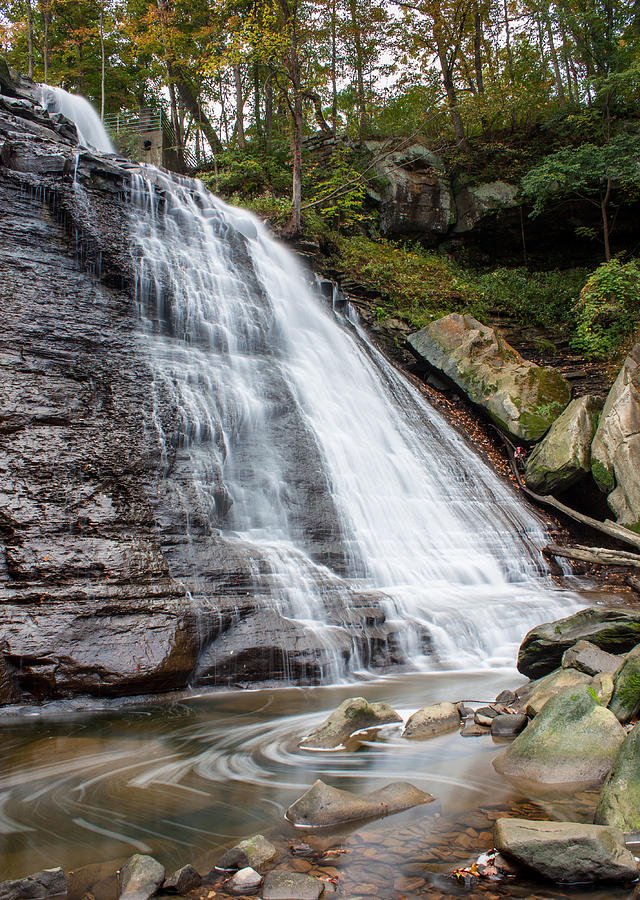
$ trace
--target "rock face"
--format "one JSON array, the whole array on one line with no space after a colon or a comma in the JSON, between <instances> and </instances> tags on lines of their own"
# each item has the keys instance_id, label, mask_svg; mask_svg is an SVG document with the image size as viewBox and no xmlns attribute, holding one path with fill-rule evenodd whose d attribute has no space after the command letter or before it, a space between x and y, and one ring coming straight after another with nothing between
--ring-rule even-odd
<instances>
[{"instance_id":1,"label":"rock face","mask_svg":"<svg viewBox=\"0 0 640 900\"><path fill-rule=\"evenodd\" d=\"M60 867L41 871L21 879L0 882L0 900L43 900L47 898L67 894L67 880L64 872Z\"/></svg>"},{"instance_id":2,"label":"rock face","mask_svg":"<svg viewBox=\"0 0 640 900\"><path fill-rule=\"evenodd\" d=\"M523 359L506 341L499 332L468 315L451 314L432 323L409 337L409 342L417 355L449 378L498 425L517 438L526 441L538 441L569 403L571 390L567 381L553 369L540 367Z\"/></svg>"},{"instance_id":3,"label":"rock face","mask_svg":"<svg viewBox=\"0 0 640 900\"><path fill-rule=\"evenodd\" d=\"M455 199L457 218L453 231L458 234L470 231L488 214L498 210L511 208L517 205L516 199L518 192L518 186L503 182L497 181L475 185L468 185L464 187L456 194Z\"/></svg>"},{"instance_id":4,"label":"rock face","mask_svg":"<svg viewBox=\"0 0 640 900\"><path fill-rule=\"evenodd\" d=\"M638 474L640 463L640 344L636 344L625 361L619 374L606 399L591 449L591 467L594 478L603 491L608 494L607 501L619 523L640 532L640 480Z\"/></svg>"},{"instance_id":5,"label":"rock face","mask_svg":"<svg viewBox=\"0 0 640 900\"><path fill-rule=\"evenodd\" d=\"M609 706L620 722L625 723L631 720L640 710L640 645L632 650L615 674L613 691Z\"/></svg>"},{"instance_id":6,"label":"rock face","mask_svg":"<svg viewBox=\"0 0 640 900\"><path fill-rule=\"evenodd\" d=\"M457 705L449 702L443 702L424 707L416 712L408 719L402 737L416 739L425 739L454 730L460 726L460 715Z\"/></svg>"},{"instance_id":7,"label":"rock face","mask_svg":"<svg viewBox=\"0 0 640 900\"><path fill-rule=\"evenodd\" d=\"M494 760L494 767L514 783L539 787L582 788L586 789L600 785L612 767L625 735L624 730L614 715L600 704L593 689L586 684L565 689L548 701L536 717L501 756Z\"/></svg>"},{"instance_id":8,"label":"rock face","mask_svg":"<svg viewBox=\"0 0 640 900\"><path fill-rule=\"evenodd\" d=\"M496 848L546 878L559 883L592 883L604 881L629 882L638 878L638 870L634 855L625 847L623 833L615 828L564 822L548 822L503 818L496 822L494 837Z\"/></svg>"},{"instance_id":9,"label":"rock face","mask_svg":"<svg viewBox=\"0 0 640 900\"><path fill-rule=\"evenodd\" d=\"M636 725L626 737L613 766L603 786L594 819L597 824L615 826L625 832L640 832L640 725Z\"/></svg>"},{"instance_id":10,"label":"rock face","mask_svg":"<svg viewBox=\"0 0 640 900\"><path fill-rule=\"evenodd\" d=\"M525 471L525 479L528 486L538 493L560 493L578 482L591 471L591 447L603 402L601 398L589 395L574 399L555 421L544 438L535 448L527 460Z\"/></svg>"},{"instance_id":11,"label":"rock face","mask_svg":"<svg viewBox=\"0 0 640 900\"><path fill-rule=\"evenodd\" d=\"M408 809L420 804L432 802L435 798L405 782L394 782L378 790L363 796L331 787L318 779L312 787L287 810L287 818L296 825L303 825L313 827L322 827L355 820L385 816Z\"/></svg>"},{"instance_id":12,"label":"rock face","mask_svg":"<svg viewBox=\"0 0 640 900\"><path fill-rule=\"evenodd\" d=\"M387 724L401 722L402 718L385 702L369 703L365 698L357 697L345 700L322 724L303 739L299 744L302 748L321 749L334 749L345 744L350 736L357 731Z\"/></svg>"},{"instance_id":13,"label":"rock face","mask_svg":"<svg viewBox=\"0 0 640 900\"><path fill-rule=\"evenodd\" d=\"M640 643L640 614L632 610L624 608L599 608L593 607L554 622L541 625L529 631L519 649L517 666L519 671L531 678L539 678L560 667L564 652L581 640L586 640L606 651L613 654L628 652Z\"/></svg>"}]
</instances>

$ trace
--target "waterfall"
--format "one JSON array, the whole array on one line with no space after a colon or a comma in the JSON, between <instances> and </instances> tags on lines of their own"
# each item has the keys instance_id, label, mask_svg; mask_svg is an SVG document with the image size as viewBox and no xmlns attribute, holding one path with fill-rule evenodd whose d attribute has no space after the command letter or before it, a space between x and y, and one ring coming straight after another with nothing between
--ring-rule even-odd
<instances>
[{"instance_id":1,"label":"waterfall","mask_svg":"<svg viewBox=\"0 0 640 900\"><path fill-rule=\"evenodd\" d=\"M465 668L513 665L515 648L529 627L572 612L580 603L574 593L556 589L540 550L547 541L543 524L469 447L466 442L372 344L350 305L326 302L296 258L256 218L215 198L198 182L143 165L130 177L130 223L140 324L138 346L154 376L153 416L146 423L164 446L167 494L181 528L193 541L192 558L178 561L192 596L217 581L275 617L283 643L313 638L328 660L323 675L334 682L376 664L402 663L416 667ZM99 148L108 139L93 109L57 89L52 89L60 109L77 121L82 140Z\"/></svg>"},{"instance_id":2,"label":"waterfall","mask_svg":"<svg viewBox=\"0 0 640 900\"><path fill-rule=\"evenodd\" d=\"M110 139L104 127L92 105L82 96L71 94L61 88L44 84L40 86L42 106L50 112L60 113L70 120L75 123L80 144L88 148L91 147L106 153L115 153L116 149Z\"/></svg>"}]
</instances>

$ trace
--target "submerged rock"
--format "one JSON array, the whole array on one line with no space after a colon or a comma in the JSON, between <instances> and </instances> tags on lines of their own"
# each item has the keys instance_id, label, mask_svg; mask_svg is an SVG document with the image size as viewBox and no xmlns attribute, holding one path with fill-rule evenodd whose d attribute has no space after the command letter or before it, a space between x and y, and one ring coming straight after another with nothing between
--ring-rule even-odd
<instances>
[{"instance_id":1,"label":"submerged rock","mask_svg":"<svg viewBox=\"0 0 640 900\"><path fill-rule=\"evenodd\" d=\"M165 879L165 868L151 856L140 854L134 854L122 868L120 877L121 883L121 899L126 900L148 900L155 895Z\"/></svg>"},{"instance_id":2,"label":"submerged rock","mask_svg":"<svg viewBox=\"0 0 640 900\"><path fill-rule=\"evenodd\" d=\"M334 749L345 744L347 740L354 732L391 723L402 722L402 718L387 704L383 702L369 703L364 697L356 697L345 700L321 725L300 741L299 746L303 748L316 749Z\"/></svg>"},{"instance_id":3,"label":"submerged rock","mask_svg":"<svg viewBox=\"0 0 640 900\"><path fill-rule=\"evenodd\" d=\"M614 676L614 685L609 707L621 723L627 723L640 712L640 645L630 652Z\"/></svg>"},{"instance_id":4,"label":"submerged rock","mask_svg":"<svg viewBox=\"0 0 640 900\"><path fill-rule=\"evenodd\" d=\"M632 853L626 849L622 832L615 828L564 822L548 822L509 818L503 818L496 821L494 839L496 848L546 878L559 883L592 883L604 881L629 882L638 878L637 863Z\"/></svg>"},{"instance_id":5,"label":"submerged rock","mask_svg":"<svg viewBox=\"0 0 640 900\"><path fill-rule=\"evenodd\" d=\"M640 832L640 725L636 725L626 737L610 772L602 788L595 816L595 823L602 825L612 825L626 832Z\"/></svg>"},{"instance_id":6,"label":"submerged rock","mask_svg":"<svg viewBox=\"0 0 640 900\"><path fill-rule=\"evenodd\" d=\"M599 413L603 405L602 398L588 395L573 400L554 422L545 437L535 448L527 460L525 470L525 480L528 487L539 493L560 493L578 482L590 472L591 462L591 445L596 428Z\"/></svg>"},{"instance_id":7,"label":"submerged rock","mask_svg":"<svg viewBox=\"0 0 640 900\"><path fill-rule=\"evenodd\" d=\"M234 894L240 895L245 894L253 894L257 892L263 880L261 875L251 867L246 867L239 870L225 885L227 890Z\"/></svg>"},{"instance_id":8,"label":"submerged rock","mask_svg":"<svg viewBox=\"0 0 640 900\"><path fill-rule=\"evenodd\" d=\"M458 705L448 702L441 702L423 708L414 713L408 720L402 734L404 738L419 739L425 739L457 729L460 724L460 717Z\"/></svg>"},{"instance_id":9,"label":"submerged rock","mask_svg":"<svg viewBox=\"0 0 640 900\"><path fill-rule=\"evenodd\" d=\"M393 782L380 789L365 795L360 795L334 788L318 779L311 788L289 807L286 813L287 818L296 825L319 827L334 825L339 823L369 818L382 817L411 808L417 805L431 802L435 799L429 794L418 789L406 782Z\"/></svg>"},{"instance_id":10,"label":"submerged rock","mask_svg":"<svg viewBox=\"0 0 640 900\"><path fill-rule=\"evenodd\" d=\"M263 900L318 900L323 892L323 882L316 878L302 873L275 870L268 873L264 879L262 895Z\"/></svg>"},{"instance_id":11,"label":"submerged rock","mask_svg":"<svg viewBox=\"0 0 640 900\"><path fill-rule=\"evenodd\" d=\"M571 390L567 381L553 369L540 367L523 359L498 331L483 324L471 316L453 313L430 324L408 338L409 343L420 357L450 378L475 403L485 410L491 419L515 437L527 441L538 441L569 403Z\"/></svg>"},{"instance_id":12,"label":"submerged rock","mask_svg":"<svg viewBox=\"0 0 640 900\"><path fill-rule=\"evenodd\" d=\"M521 786L570 788L578 787L585 789L599 786L611 768L626 733L614 715L600 704L592 687L583 684L566 688L550 699L536 717L504 752L494 760L493 767L511 781Z\"/></svg>"},{"instance_id":13,"label":"submerged rock","mask_svg":"<svg viewBox=\"0 0 640 900\"><path fill-rule=\"evenodd\" d=\"M261 834L257 834L240 842L225 853L216 865L217 869L241 869L249 867L257 870L267 865L277 857L278 853L277 848Z\"/></svg>"},{"instance_id":14,"label":"submerged rock","mask_svg":"<svg viewBox=\"0 0 640 900\"><path fill-rule=\"evenodd\" d=\"M600 608L592 607L578 612L570 616L553 622L540 625L529 631L519 649L517 666L519 671L531 678L539 678L560 666L564 652L581 640L586 640L611 653L617 654L627 652L640 643L640 612L625 608L605 607Z\"/></svg>"},{"instance_id":15,"label":"submerged rock","mask_svg":"<svg viewBox=\"0 0 640 900\"><path fill-rule=\"evenodd\" d=\"M67 894L67 882L65 872L60 867L40 871L24 878L0 882L0 900L42 900L62 894Z\"/></svg>"}]
</instances>

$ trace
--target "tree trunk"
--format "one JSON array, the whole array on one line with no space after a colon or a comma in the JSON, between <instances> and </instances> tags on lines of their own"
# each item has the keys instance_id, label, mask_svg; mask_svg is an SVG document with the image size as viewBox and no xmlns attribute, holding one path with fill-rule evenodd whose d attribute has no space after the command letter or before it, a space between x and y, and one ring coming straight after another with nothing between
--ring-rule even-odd
<instances>
[{"instance_id":1,"label":"tree trunk","mask_svg":"<svg viewBox=\"0 0 640 900\"><path fill-rule=\"evenodd\" d=\"M270 76L266 78L265 87L265 118L264 122L265 144L266 149L268 150L272 141L273 131L273 84Z\"/></svg>"},{"instance_id":2,"label":"tree trunk","mask_svg":"<svg viewBox=\"0 0 640 900\"><path fill-rule=\"evenodd\" d=\"M260 77L259 64L254 61L253 70L253 84L254 106L254 116L256 135L261 144L262 137L262 128L260 106L261 108L260 87Z\"/></svg>"},{"instance_id":3,"label":"tree trunk","mask_svg":"<svg viewBox=\"0 0 640 900\"><path fill-rule=\"evenodd\" d=\"M475 0L474 5L474 62L476 82L477 89L479 94L484 94L484 90L482 64L482 45L483 37L482 22L478 0Z\"/></svg>"},{"instance_id":4,"label":"tree trunk","mask_svg":"<svg viewBox=\"0 0 640 900\"><path fill-rule=\"evenodd\" d=\"M603 233L605 254L605 258L607 262L611 260L610 237L610 231L608 217L608 205L610 197L612 185L612 181L611 177L607 177L606 182L606 189L604 195L601 194L601 207L603 227Z\"/></svg>"},{"instance_id":5,"label":"tree trunk","mask_svg":"<svg viewBox=\"0 0 640 900\"><path fill-rule=\"evenodd\" d=\"M233 68L234 82L236 97L236 132L238 149L246 149L246 143L244 129L244 102L242 84L242 78L240 65L236 64Z\"/></svg>"},{"instance_id":6,"label":"tree trunk","mask_svg":"<svg viewBox=\"0 0 640 900\"><path fill-rule=\"evenodd\" d=\"M504 0L505 34L508 66L509 78L512 85L515 81L513 59L510 34L510 22L508 6L508 0Z\"/></svg>"},{"instance_id":7,"label":"tree trunk","mask_svg":"<svg viewBox=\"0 0 640 900\"><path fill-rule=\"evenodd\" d=\"M435 11L433 32L440 64L442 77L448 103L449 111L453 129L457 144L468 153L469 149L466 138L463 123L458 106L452 67L447 56L448 46L443 31L441 21L441 12L438 4Z\"/></svg>"},{"instance_id":8,"label":"tree trunk","mask_svg":"<svg viewBox=\"0 0 640 900\"><path fill-rule=\"evenodd\" d=\"M33 79L34 69L33 38L33 12L31 0L27 0L28 33L28 74L29 78Z\"/></svg>"},{"instance_id":9,"label":"tree trunk","mask_svg":"<svg viewBox=\"0 0 640 900\"><path fill-rule=\"evenodd\" d=\"M45 83L48 83L49 58L49 35L50 13L48 2L42 4L41 8L43 24L43 61L44 79Z\"/></svg>"},{"instance_id":10,"label":"tree trunk","mask_svg":"<svg viewBox=\"0 0 640 900\"><path fill-rule=\"evenodd\" d=\"M356 68L357 103L359 111L359 130L361 134L366 123L367 117L363 70L363 56L361 32L357 17L357 0L349 0L349 8L354 40Z\"/></svg>"},{"instance_id":11,"label":"tree trunk","mask_svg":"<svg viewBox=\"0 0 640 900\"><path fill-rule=\"evenodd\" d=\"M218 136L209 119L203 111L201 106L189 84L172 65L168 66L170 77L175 85L183 105L186 110L198 124L199 127L207 139L214 152L223 149Z\"/></svg>"},{"instance_id":12,"label":"tree trunk","mask_svg":"<svg viewBox=\"0 0 640 900\"><path fill-rule=\"evenodd\" d=\"M559 99L562 106L566 105L566 101L557 52L555 46L550 18L547 14L545 18L545 22L551 57L553 65L555 81Z\"/></svg>"},{"instance_id":13,"label":"tree trunk","mask_svg":"<svg viewBox=\"0 0 640 900\"><path fill-rule=\"evenodd\" d=\"M337 27L336 0L331 0L331 81L332 99L331 114L332 132L335 138L337 132L338 108L337 73Z\"/></svg>"},{"instance_id":14,"label":"tree trunk","mask_svg":"<svg viewBox=\"0 0 640 900\"><path fill-rule=\"evenodd\" d=\"M175 154L177 163L177 167L179 171L184 172L186 168L184 158L182 135L177 106L175 86L171 81L168 86L169 90L171 115L172 125L174 140L173 150Z\"/></svg>"},{"instance_id":15,"label":"tree trunk","mask_svg":"<svg viewBox=\"0 0 640 900\"><path fill-rule=\"evenodd\" d=\"M99 24L100 39L101 53L101 121L104 121L105 105L105 54L104 31L104 6L100 5Z\"/></svg>"}]
</instances>

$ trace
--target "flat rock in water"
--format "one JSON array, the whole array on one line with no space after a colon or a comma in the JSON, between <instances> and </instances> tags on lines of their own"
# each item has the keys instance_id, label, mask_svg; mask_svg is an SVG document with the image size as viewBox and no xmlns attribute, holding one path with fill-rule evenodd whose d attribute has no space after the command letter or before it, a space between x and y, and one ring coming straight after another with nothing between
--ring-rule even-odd
<instances>
[{"instance_id":1,"label":"flat rock in water","mask_svg":"<svg viewBox=\"0 0 640 900\"><path fill-rule=\"evenodd\" d=\"M491 736L499 738L509 738L514 737L522 731L528 725L528 720L526 716L522 714L506 714L497 716L491 721Z\"/></svg>"},{"instance_id":2,"label":"flat rock in water","mask_svg":"<svg viewBox=\"0 0 640 900\"><path fill-rule=\"evenodd\" d=\"M564 653L562 659L562 668L570 667L587 674L593 676L603 672L613 674L620 666L623 661L619 656L606 652L595 644L584 640L578 642Z\"/></svg>"},{"instance_id":3,"label":"flat rock in water","mask_svg":"<svg viewBox=\"0 0 640 900\"><path fill-rule=\"evenodd\" d=\"M595 816L595 823L602 825L611 825L619 828L625 832L640 832L640 725L636 725L624 740L614 764L602 788Z\"/></svg>"},{"instance_id":4,"label":"flat rock in water","mask_svg":"<svg viewBox=\"0 0 640 900\"><path fill-rule=\"evenodd\" d=\"M251 867L246 867L241 869L227 882L225 886L231 893L239 895L246 894L252 894L257 892L262 882L262 876Z\"/></svg>"},{"instance_id":5,"label":"flat rock in water","mask_svg":"<svg viewBox=\"0 0 640 900\"><path fill-rule=\"evenodd\" d=\"M406 782L394 782L378 790L366 795L358 795L332 787L317 779L312 787L287 809L286 817L295 824L316 827L329 826L344 822L384 816L408 809L420 804L432 802L435 798Z\"/></svg>"},{"instance_id":6,"label":"flat rock in water","mask_svg":"<svg viewBox=\"0 0 640 900\"><path fill-rule=\"evenodd\" d=\"M419 739L425 739L457 729L460 724L460 715L458 705L448 702L440 702L420 709L409 718L402 734L404 738Z\"/></svg>"},{"instance_id":7,"label":"flat rock in water","mask_svg":"<svg viewBox=\"0 0 640 900\"><path fill-rule=\"evenodd\" d=\"M121 871L121 897L127 900L147 900L155 894L164 881L165 875L165 868L151 856L140 854L135 854L126 862Z\"/></svg>"},{"instance_id":8,"label":"flat rock in water","mask_svg":"<svg viewBox=\"0 0 640 900\"><path fill-rule=\"evenodd\" d=\"M313 749L334 749L343 745L354 732L387 724L401 722L402 718L387 703L369 703L365 698L358 697L345 700L319 727L315 729L300 742L299 747Z\"/></svg>"},{"instance_id":9,"label":"flat rock in water","mask_svg":"<svg viewBox=\"0 0 640 900\"><path fill-rule=\"evenodd\" d=\"M41 900L61 894L65 894L67 890L66 876L61 867L41 871L25 877L25 878L0 882L0 900Z\"/></svg>"},{"instance_id":10,"label":"flat rock in water","mask_svg":"<svg viewBox=\"0 0 640 900\"><path fill-rule=\"evenodd\" d=\"M183 895L200 886L202 880L200 875L196 869L191 865L185 865L170 875L164 882L162 889L163 893L174 893Z\"/></svg>"},{"instance_id":11,"label":"flat rock in water","mask_svg":"<svg viewBox=\"0 0 640 900\"><path fill-rule=\"evenodd\" d=\"M473 737L486 735L490 734L490 729L486 726L478 724L473 720L467 719L463 724L459 734L464 737Z\"/></svg>"},{"instance_id":12,"label":"flat rock in water","mask_svg":"<svg viewBox=\"0 0 640 900\"><path fill-rule=\"evenodd\" d=\"M271 871L264 877L262 896L263 900L318 900L323 892L323 884L320 880L308 875L301 873L281 871Z\"/></svg>"},{"instance_id":13,"label":"flat rock in water","mask_svg":"<svg viewBox=\"0 0 640 900\"><path fill-rule=\"evenodd\" d=\"M537 872L544 877L559 883L591 883L604 881L631 882L638 877L638 867L633 854L626 848L622 832L615 828L564 822L545 822L511 818L503 818L496 821L494 839L496 848Z\"/></svg>"},{"instance_id":14,"label":"flat rock in water","mask_svg":"<svg viewBox=\"0 0 640 900\"><path fill-rule=\"evenodd\" d=\"M640 645L631 651L615 675L613 693L608 706L621 723L627 723L640 712Z\"/></svg>"},{"instance_id":15,"label":"flat rock in water","mask_svg":"<svg viewBox=\"0 0 640 900\"><path fill-rule=\"evenodd\" d=\"M243 869L248 867L259 869L273 861L278 854L277 848L261 834L257 834L240 842L225 853L216 865L217 869Z\"/></svg>"},{"instance_id":16,"label":"flat rock in water","mask_svg":"<svg viewBox=\"0 0 640 900\"><path fill-rule=\"evenodd\" d=\"M592 607L565 618L538 626L528 632L520 646L517 665L520 672L531 678L539 678L560 667L564 652L581 640L589 641L609 653L618 654L630 651L640 642L640 612L625 608L601 607Z\"/></svg>"},{"instance_id":17,"label":"flat rock in water","mask_svg":"<svg viewBox=\"0 0 640 900\"><path fill-rule=\"evenodd\" d=\"M532 787L576 788L587 789L599 786L613 765L626 733L613 714L600 704L593 688L587 685L578 685L563 690L550 700L536 717L505 751L493 761L494 768L511 781L525 788Z\"/></svg>"}]
</instances>

